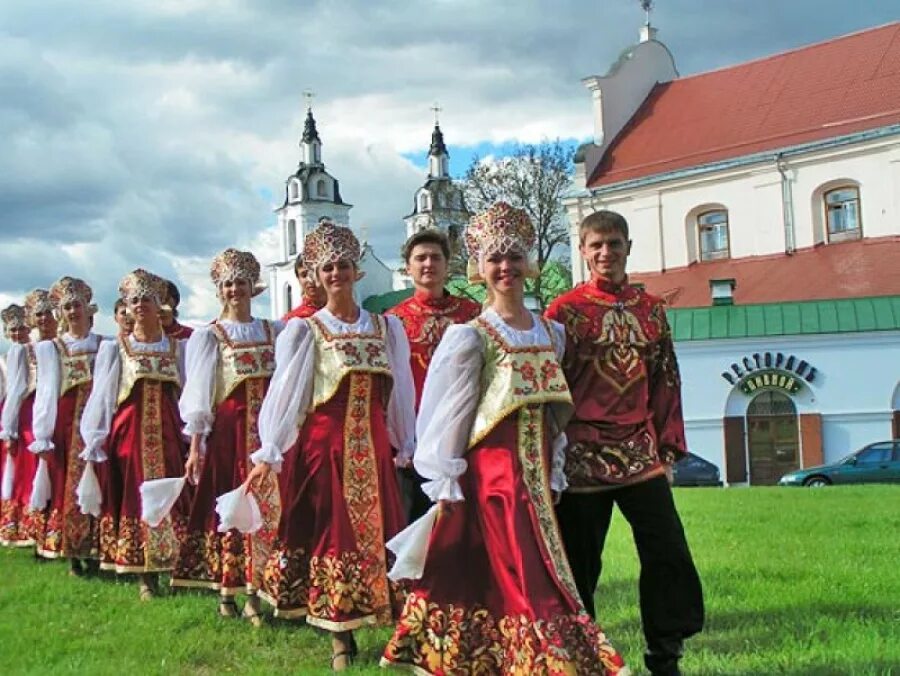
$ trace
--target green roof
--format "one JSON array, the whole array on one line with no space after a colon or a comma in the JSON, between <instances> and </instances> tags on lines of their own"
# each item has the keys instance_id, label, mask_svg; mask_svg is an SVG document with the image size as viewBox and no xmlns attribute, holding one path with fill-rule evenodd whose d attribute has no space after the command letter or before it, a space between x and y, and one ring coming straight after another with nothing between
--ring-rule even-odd
<instances>
[{"instance_id":1,"label":"green roof","mask_svg":"<svg viewBox=\"0 0 900 676\"><path fill-rule=\"evenodd\" d=\"M823 300L746 305L717 306L697 308L671 308L667 312L675 341L682 341L844 333L896 330L900 330L900 296L884 296L830 300Z\"/></svg>"}]
</instances>

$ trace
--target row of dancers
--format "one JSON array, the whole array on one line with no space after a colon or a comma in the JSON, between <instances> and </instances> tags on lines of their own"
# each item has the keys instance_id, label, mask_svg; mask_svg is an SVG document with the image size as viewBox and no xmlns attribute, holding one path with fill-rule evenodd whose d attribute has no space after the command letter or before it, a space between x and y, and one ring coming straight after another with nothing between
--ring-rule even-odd
<instances>
[{"instance_id":1,"label":"row of dancers","mask_svg":"<svg viewBox=\"0 0 900 676\"><path fill-rule=\"evenodd\" d=\"M422 673L627 674L623 660L591 616L604 530L596 543L598 497L645 486L669 492L664 510L678 532L644 552L634 529L644 567L666 558L667 578L641 585L641 603L652 673L676 673L683 640L702 626L702 592L664 475L685 449L677 369L661 302L628 285L624 273L628 235L624 219L597 219L582 226L582 246L600 238L609 275L559 298L542 318L526 309L523 290L536 233L525 212L500 202L472 219L465 233L472 280L487 284L485 306L444 292L450 248L445 235L434 229L412 235L403 252L417 291L385 315L369 313L353 301L361 249L351 230L325 221L306 237L296 265L304 300L280 322L252 317L250 300L262 290L259 263L251 253L228 248L214 259L209 272L223 309L216 320L185 337L173 314L178 295L167 281L140 268L121 279L117 316L123 331L112 340L91 333L92 291L83 280L66 277L2 312L11 347L7 359L8 385L0 429L3 441L0 544L33 547L42 558L69 558L73 575L109 570L138 576L141 600L159 594L159 573L169 573L171 586L217 590L219 614L261 624L265 601L279 618L299 618L332 634L332 669L344 670L357 658L354 630L371 625L394 626L381 663ZM151 486L174 481L175 490L151 519ZM591 422L610 413L628 434ZM236 504L253 507L249 526L235 519ZM595 553L575 551L591 532ZM229 495L236 498L230 512L222 506Z\"/></svg>"}]
</instances>

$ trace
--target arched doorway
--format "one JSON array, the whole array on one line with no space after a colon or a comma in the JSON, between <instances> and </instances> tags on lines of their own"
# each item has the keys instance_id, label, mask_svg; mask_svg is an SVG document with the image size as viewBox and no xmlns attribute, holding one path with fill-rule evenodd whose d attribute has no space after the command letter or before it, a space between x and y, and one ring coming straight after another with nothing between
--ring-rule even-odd
<instances>
[{"instance_id":1,"label":"arched doorway","mask_svg":"<svg viewBox=\"0 0 900 676\"><path fill-rule=\"evenodd\" d=\"M748 447L750 478L750 485L774 485L783 474L799 469L800 465L798 416L794 402L785 394L772 390L767 390L756 395L750 403L747 410Z\"/></svg>"}]
</instances>

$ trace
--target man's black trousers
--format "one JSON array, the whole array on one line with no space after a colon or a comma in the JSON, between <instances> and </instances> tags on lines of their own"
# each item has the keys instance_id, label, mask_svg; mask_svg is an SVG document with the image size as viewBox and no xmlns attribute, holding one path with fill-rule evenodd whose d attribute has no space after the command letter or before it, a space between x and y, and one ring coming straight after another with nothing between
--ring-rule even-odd
<instances>
[{"instance_id":1,"label":"man's black trousers","mask_svg":"<svg viewBox=\"0 0 900 676\"><path fill-rule=\"evenodd\" d=\"M588 612L595 617L593 596L602 570L602 553L615 503L631 526L641 566L639 585L641 619L648 649L648 659L651 655L678 660L683 639L699 632L703 627L704 611L701 583L691 556L669 483L664 475L634 485L593 493L564 493L556 511L567 554L581 598Z\"/></svg>"}]
</instances>

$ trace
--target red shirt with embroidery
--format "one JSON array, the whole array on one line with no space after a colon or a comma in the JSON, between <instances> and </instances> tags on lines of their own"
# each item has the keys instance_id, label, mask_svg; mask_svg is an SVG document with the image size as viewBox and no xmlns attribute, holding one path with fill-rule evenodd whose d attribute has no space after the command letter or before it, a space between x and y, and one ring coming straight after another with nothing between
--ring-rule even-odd
<instances>
[{"instance_id":1,"label":"red shirt with embroidery","mask_svg":"<svg viewBox=\"0 0 900 676\"><path fill-rule=\"evenodd\" d=\"M670 330L665 314L663 301L623 282L618 285L602 278L580 285L554 300L546 311L546 316L563 324L566 330L566 349L563 366L575 403L575 413L566 431L569 441L566 462L566 472L571 492L589 492L611 487L636 483L665 473L663 463L670 464L686 454L686 447L680 388L680 377Z\"/></svg>"},{"instance_id":2,"label":"red shirt with embroidery","mask_svg":"<svg viewBox=\"0 0 900 676\"><path fill-rule=\"evenodd\" d=\"M166 335L177 340L187 340L193 332L193 328L180 324L175 319L170 326L164 328Z\"/></svg>"},{"instance_id":3,"label":"red shirt with embroidery","mask_svg":"<svg viewBox=\"0 0 900 676\"><path fill-rule=\"evenodd\" d=\"M416 407L417 411L421 399L426 373L433 355L444 333L450 325L469 322L481 314L482 306L474 301L454 296L445 291L441 298L431 298L426 291L415 290L414 295L386 312L398 317L402 322L409 341L411 354L411 366L416 393Z\"/></svg>"},{"instance_id":4,"label":"red shirt with embroidery","mask_svg":"<svg viewBox=\"0 0 900 676\"><path fill-rule=\"evenodd\" d=\"M288 312L282 317L282 321L286 322L293 318L306 318L310 317L321 308L315 304L304 299L301 305Z\"/></svg>"}]
</instances>

